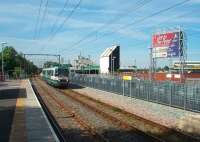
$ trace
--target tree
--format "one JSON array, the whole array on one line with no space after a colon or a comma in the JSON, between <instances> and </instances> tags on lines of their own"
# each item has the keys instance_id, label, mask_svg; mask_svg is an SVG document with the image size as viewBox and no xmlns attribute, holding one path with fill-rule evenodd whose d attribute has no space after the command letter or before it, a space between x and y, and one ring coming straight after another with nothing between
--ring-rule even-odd
<instances>
[{"instance_id":1,"label":"tree","mask_svg":"<svg viewBox=\"0 0 200 142\"><path fill-rule=\"evenodd\" d=\"M169 67L168 66L164 66L163 70L164 68L164 71L169 71Z\"/></svg>"},{"instance_id":2,"label":"tree","mask_svg":"<svg viewBox=\"0 0 200 142\"><path fill-rule=\"evenodd\" d=\"M19 54L12 46L8 46L4 48L3 52L4 54L3 53L4 63L4 69L5 73L7 73L11 76L19 76L19 74L24 73L28 74L37 73L37 68L33 63L29 61L24 58L22 53ZM0 58L0 66L2 62L1 61L2 58ZM0 52L0 56L2 55Z\"/></svg>"},{"instance_id":3,"label":"tree","mask_svg":"<svg viewBox=\"0 0 200 142\"><path fill-rule=\"evenodd\" d=\"M13 49L15 48L9 47L5 47L3 51L4 66L4 70L6 71L11 70L13 70L16 65L15 56L16 58L17 52Z\"/></svg>"},{"instance_id":4,"label":"tree","mask_svg":"<svg viewBox=\"0 0 200 142\"><path fill-rule=\"evenodd\" d=\"M55 66L59 66L59 63L50 61L48 61L44 63L44 68L54 67Z\"/></svg>"}]
</instances>

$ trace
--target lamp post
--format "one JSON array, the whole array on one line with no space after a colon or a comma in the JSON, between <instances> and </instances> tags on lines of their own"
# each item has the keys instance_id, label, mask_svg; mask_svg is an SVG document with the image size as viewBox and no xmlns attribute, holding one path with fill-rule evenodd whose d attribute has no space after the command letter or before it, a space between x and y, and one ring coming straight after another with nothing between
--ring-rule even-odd
<instances>
[{"instance_id":1,"label":"lamp post","mask_svg":"<svg viewBox=\"0 0 200 142\"><path fill-rule=\"evenodd\" d=\"M4 57L3 59L4 54L3 53L4 49L4 45L8 43L4 42L3 42L1 43L2 49L2 60L1 58L2 62L2 79L4 76Z\"/></svg>"},{"instance_id":2,"label":"lamp post","mask_svg":"<svg viewBox=\"0 0 200 142\"><path fill-rule=\"evenodd\" d=\"M134 59L135 72L135 76L137 77L137 70L136 59Z\"/></svg>"},{"instance_id":3,"label":"lamp post","mask_svg":"<svg viewBox=\"0 0 200 142\"><path fill-rule=\"evenodd\" d=\"M111 58L109 59L111 59L110 72L112 75L112 66L113 68L112 61L112 49L110 49L111 54Z\"/></svg>"},{"instance_id":4,"label":"lamp post","mask_svg":"<svg viewBox=\"0 0 200 142\"><path fill-rule=\"evenodd\" d=\"M112 58L112 74L114 74L114 72L115 62L114 61L116 57L114 55Z\"/></svg>"}]
</instances>

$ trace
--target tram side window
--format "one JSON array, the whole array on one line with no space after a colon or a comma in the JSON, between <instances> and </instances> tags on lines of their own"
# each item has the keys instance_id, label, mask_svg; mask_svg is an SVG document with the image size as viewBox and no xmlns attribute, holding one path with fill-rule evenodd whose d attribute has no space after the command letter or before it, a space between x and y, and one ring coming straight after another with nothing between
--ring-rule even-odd
<instances>
[{"instance_id":1,"label":"tram side window","mask_svg":"<svg viewBox=\"0 0 200 142\"><path fill-rule=\"evenodd\" d=\"M55 76L58 76L58 69L55 69Z\"/></svg>"},{"instance_id":2,"label":"tram side window","mask_svg":"<svg viewBox=\"0 0 200 142\"><path fill-rule=\"evenodd\" d=\"M51 70L51 76L53 76L53 70Z\"/></svg>"},{"instance_id":3,"label":"tram side window","mask_svg":"<svg viewBox=\"0 0 200 142\"><path fill-rule=\"evenodd\" d=\"M44 75L46 75L46 71L44 69L42 73Z\"/></svg>"},{"instance_id":4,"label":"tram side window","mask_svg":"<svg viewBox=\"0 0 200 142\"><path fill-rule=\"evenodd\" d=\"M69 72L67 69L58 69L58 75L61 76L68 76Z\"/></svg>"},{"instance_id":5,"label":"tram side window","mask_svg":"<svg viewBox=\"0 0 200 142\"><path fill-rule=\"evenodd\" d=\"M49 73L51 77L52 75L53 77L53 71L51 69Z\"/></svg>"},{"instance_id":6,"label":"tram side window","mask_svg":"<svg viewBox=\"0 0 200 142\"><path fill-rule=\"evenodd\" d=\"M48 76L52 76L51 71L52 70L48 70L47 72Z\"/></svg>"}]
</instances>

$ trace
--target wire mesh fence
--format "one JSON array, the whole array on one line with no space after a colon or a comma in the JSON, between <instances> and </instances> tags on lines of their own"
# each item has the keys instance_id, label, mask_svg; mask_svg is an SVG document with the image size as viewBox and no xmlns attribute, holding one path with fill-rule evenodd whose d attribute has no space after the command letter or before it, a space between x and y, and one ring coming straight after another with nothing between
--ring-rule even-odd
<instances>
[{"instance_id":1,"label":"wire mesh fence","mask_svg":"<svg viewBox=\"0 0 200 142\"><path fill-rule=\"evenodd\" d=\"M72 83L94 88L122 95L129 97L134 98L140 99L148 101L162 104L180 108L187 110L191 110L193 111L200 112L200 84L199 82L195 82L177 83L167 81L163 82L144 80L133 79L133 80L126 81L119 77L117 77L111 76L107 77L96 75L91 75L71 74L70 76L70 80Z\"/></svg>"}]
</instances>

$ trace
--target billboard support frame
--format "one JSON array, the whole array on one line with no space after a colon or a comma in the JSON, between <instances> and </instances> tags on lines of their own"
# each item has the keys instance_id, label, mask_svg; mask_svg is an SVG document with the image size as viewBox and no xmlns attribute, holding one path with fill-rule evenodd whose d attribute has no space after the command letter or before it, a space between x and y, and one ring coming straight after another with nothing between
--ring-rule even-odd
<instances>
[{"instance_id":1,"label":"billboard support frame","mask_svg":"<svg viewBox=\"0 0 200 142\"><path fill-rule=\"evenodd\" d=\"M180 78L180 82L184 82L185 78L184 72L185 62L187 58L187 48L186 39L187 41L186 35L183 29L179 26L178 28L174 28L169 30L169 29L160 31L158 32L154 32L151 36L152 38L152 40L154 35L159 35L163 34L172 33L178 32L179 34L178 44L179 52L178 50L179 54L178 57L172 57L174 56L168 57L168 56L164 58L165 59L169 59L178 58L179 60L180 67L179 70ZM156 57L156 52L155 52L152 50L156 47L153 47L153 40L151 41L150 54L150 58L149 75L149 80L155 80L155 75L156 71L157 61L159 59L163 59L162 57Z\"/></svg>"}]
</instances>

